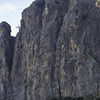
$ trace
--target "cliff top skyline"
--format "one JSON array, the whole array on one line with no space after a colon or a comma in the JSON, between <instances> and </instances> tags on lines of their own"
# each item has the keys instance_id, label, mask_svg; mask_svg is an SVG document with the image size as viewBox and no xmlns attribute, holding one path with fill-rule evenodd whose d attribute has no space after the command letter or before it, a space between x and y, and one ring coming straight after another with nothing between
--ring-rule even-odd
<instances>
[{"instance_id":1,"label":"cliff top skyline","mask_svg":"<svg viewBox=\"0 0 100 100\"><path fill-rule=\"evenodd\" d=\"M21 14L23 10L24 9L30 5L34 0L0 0L0 22L4 21L8 22L11 26L12 27L12 31L11 35L14 36L16 36L17 31L18 33L18 28L15 28L20 25L21 15Z\"/></svg>"}]
</instances>

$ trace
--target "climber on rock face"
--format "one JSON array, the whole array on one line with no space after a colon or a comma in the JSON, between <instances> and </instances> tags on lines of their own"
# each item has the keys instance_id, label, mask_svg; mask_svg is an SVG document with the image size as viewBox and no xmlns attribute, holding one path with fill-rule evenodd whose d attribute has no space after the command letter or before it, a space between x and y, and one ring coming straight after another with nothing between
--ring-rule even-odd
<instances>
[{"instance_id":1,"label":"climber on rock face","mask_svg":"<svg viewBox=\"0 0 100 100\"><path fill-rule=\"evenodd\" d=\"M96 6L96 7L100 7L100 0L96 0L96 4L95 2Z\"/></svg>"}]
</instances>

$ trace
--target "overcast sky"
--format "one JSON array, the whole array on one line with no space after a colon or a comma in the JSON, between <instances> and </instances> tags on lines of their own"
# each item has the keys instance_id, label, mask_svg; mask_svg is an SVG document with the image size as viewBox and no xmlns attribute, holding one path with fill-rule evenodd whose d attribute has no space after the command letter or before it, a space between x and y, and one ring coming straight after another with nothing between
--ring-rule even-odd
<instances>
[{"instance_id":1,"label":"overcast sky","mask_svg":"<svg viewBox=\"0 0 100 100\"><path fill-rule=\"evenodd\" d=\"M7 22L11 25L12 29L12 33L11 33L14 37L18 31L18 29L16 28L19 24L20 26L21 14L21 13L23 10L24 9L30 5L34 0L0 0L0 22L5 21Z\"/></svg>"}]
</instances>

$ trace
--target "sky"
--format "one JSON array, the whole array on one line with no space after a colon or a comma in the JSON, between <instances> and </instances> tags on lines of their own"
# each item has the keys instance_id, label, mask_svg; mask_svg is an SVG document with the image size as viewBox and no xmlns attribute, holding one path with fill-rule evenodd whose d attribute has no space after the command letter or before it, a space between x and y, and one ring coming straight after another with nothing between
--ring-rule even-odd
<instances>
[{"instance_id":1,"label":"sky","mask_svg":"<svg viewBox=\"0 0 100 100\"><path fill-rule=\"evenodd\" d=\"M17 31L18 33L18 28L15 27L20 26L21 15L22 11L30 5L34 0L0 0L0 23L3 21L5 21L11 25L12 32L11 33L12 36L16 36Z\"/></svg>"}]
</instances>

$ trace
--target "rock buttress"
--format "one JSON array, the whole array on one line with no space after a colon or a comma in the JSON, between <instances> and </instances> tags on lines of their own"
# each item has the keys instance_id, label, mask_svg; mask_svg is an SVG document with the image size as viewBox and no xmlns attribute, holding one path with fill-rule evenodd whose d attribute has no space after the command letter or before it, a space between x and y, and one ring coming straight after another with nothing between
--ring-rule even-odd
<instances>
[{"instance_id":1,"label":"rock buttress","mask_svg":"<svg viewBox=\"0 0 100 100\"><path fill-rule=\"evenodd\" d=\"M100 9L95 6L95 2L92 0L41 0L37 0L31 4L28 8L23 11L22 16L21 24L21 28L16 38L14 56L13 62L13 66L11 71L12 87L13 95L12 93L13 100L53 100L55 97L59 100L67 100L67 97L74 97L72 98L84 97L87 95L91 95L95 98L99 96L100 86L100 49L100 21Z\"/></svg>"},{"instance_id":2,"label":"rock buttress","mask_svg":"<svg viewBox=\"0 0 100 100\"><path fill-rule=\"evenodd\" d=\"M14 46L14 36L13 38L10 34L11 30L10 25L9 26L6 22L2 22L1 24L0 22L0 100L8 100L10 98L11 92L11 82L10 73L12 65L13 54Z\"/></svg>"}]
</instances>

